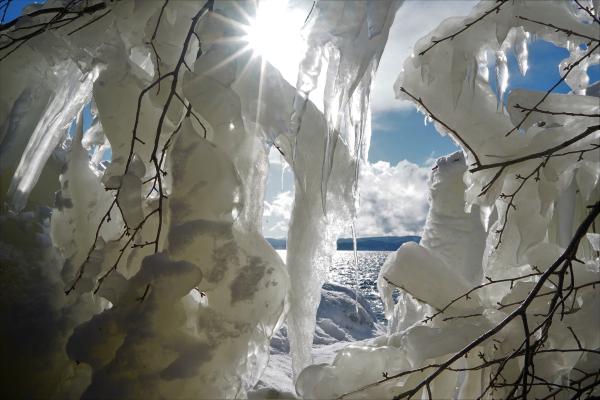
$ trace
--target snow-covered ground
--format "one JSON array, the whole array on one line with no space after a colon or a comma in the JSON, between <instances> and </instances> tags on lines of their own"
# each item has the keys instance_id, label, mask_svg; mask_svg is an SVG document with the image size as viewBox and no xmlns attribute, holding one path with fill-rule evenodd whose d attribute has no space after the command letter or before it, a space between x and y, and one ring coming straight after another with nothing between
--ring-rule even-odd
<instances>
[{"instance_id":1,"label":"snow-covered ground","mask_svg":"<svg viewBox=\"0 0 600 400\"><path fill-rule=\"evenodd\" d=\"M335 357L337 351L348 345L348 342L365 340L384 333L384 328L377 320L376 315L365 298L359 294L357 298L359 303L355 303L355 291L347 287L331 283L326 283L321 290L321 300L317 313L317 323L312 351L314 363L331 363ZM275 334L271 342L271 351L269 363L263 375L253 391L248 393L249 399L275 398L295 398L295 392L292 375L292 364L287 336L287 327L285 323L280 330Z\"/></svg>"}]
</instances>

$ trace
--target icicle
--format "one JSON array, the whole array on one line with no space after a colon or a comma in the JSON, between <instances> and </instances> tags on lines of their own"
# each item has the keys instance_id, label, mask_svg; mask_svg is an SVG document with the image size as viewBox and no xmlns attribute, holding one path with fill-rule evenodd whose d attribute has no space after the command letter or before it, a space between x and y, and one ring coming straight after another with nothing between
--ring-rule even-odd
<instances>
[{"instance_id":1,"label":"icicle","mask_svg":"<svg viewBox=\"0 0 600 400\"><path fill-rule=\"evenodd\" d=\"M63 81L57 92L38 123L28 143L13 177L7 196L9 209L15 212L19 212L25 208L29 194L35 185L48 159L68 128L71 122L89 100L93 83L99 72L95 69L83 76L75 64L69 61L56 66L56 73L61 75L59 81Z\"/></svg>"},{"instance_id":2,"label":"icicle","mask_svg":"<svg viewBox=\"0 0 600 400\"><path fill-rule=\"evenodd\" d=\"M562 247L566 248L571 240L573 235L573 231L576 203L576 183L574 178L568 186L561 193L556 202L555 211L558 215L559 232L558 233L558 244Z\"/></svg>"},{"instance_id":3,"label":"icicle","mask_svg":"<svg viewBox=\"0 0 600 400\"><path fill-rule=\"evenodd\" d=\"M475 58L468 63L467 68L467 74L466 78L470 89L474 91L477 74L478 66L477 59Z\"/></svg>"},{"instance_id":4,"label":"icicle","mask_svg":"<svg viewBox=\"0 0 600 400\"><path fill-rule=\"evenodd\" d=\"M485 83L489 82L489 73L488 60L487 53L486 51L482 51L476 56L477 60L478 74Z\"/></svg>"},{"instance_id":5,"label":"icicle","mask_svg":"<svg viewBox=\"0 0 600 400\"><path fill-rule=\"evenodd\" d=\"M591 232L590 232L586 234L586 236L593 250L597 252L600 252L600 234Z\"/></svg>"},{"instance_id":6,"label":"icicle","mask_svg":"<svg viewBox=\"0 0 600 400\"><path fill-rule=\"evenodd\" d=\"M492 214L493 208L494 207L488 206L484 206L480 207L480 217L481 223L485 232L488 232L490 223L490 218Z\"/></svg>"},{"instance_id":7,"label":"icicle","mask_svg":"<svg viewBox=\"0 0 600 400\"><path fill-rule=\"evenodd\" d=\"M287 164L282 154L280 152L280 156L281 174L281 192L284 192L284 180L285 172L287 168Z\"/></svg>"},{"instance_id":8,"label":"icicle","mask_svg":"<svg viewBox=\"0 0 600 400\"><path fill-rule=\"evenodd\" d=\"M310 92L316 88L319 75L321 71L322 61L322 50L320 46L313 46L308 49L304 59L301 63L298 78L296 94L293 101L293 108L290 120L290 133L294 135L298 134L304 113L306 109Z\"/></svg>"},{"instance_id":9,"label":"icicle","mask_svg":"<svg viewBox=\"0 0 600 400\"><path fill-rule=\"evenodd\" d=\"M359 284L359 271L358 262L357 247L356 232L355 223L355 219L353 219L351 225L352 240L353 248L354 267L355 277L354 275L355 281L355 307L357 319L359 315L358 298L358 294L360 285Z\"/></svg>"},{"instance_id":10,"label":"icicle","mask_svg":"<svg viewBox=\"0 0 600 400\"><path fill-rule=\"evenodd\" d=\"M528 69L528 42L529 34L522 29L524 28L520 28L516 33L514 45L514 50L521 75L524 77Z\"/></svg>"},{"instance_id":11,"label":"icicle","mask_svg":"<svg viewBox=\"0 0 600 400\"><path fill-rule=\"evenodd\" d=\"M332 169L335 155L335 148L337 144L338 136L337 132L331 132L328 128L325 138L324 154L322 166L321 183L321 202L323 213L326 217L327 213L327 197L328 185L331 174Z\"/></svg>"},{"instance_id":12,"label":"icicle","mask_svg":"<svg viewBox=\"0 0 600 400\"><path fill-rule=\"evenodd\" d=\"M505 52L502 50L498 50L496 53L496 72L497 92L498 98L497 109L501 110L503 106L503 102L504 94L507 88L509 76L507 58Z\"/></svg>"}]
</instances>

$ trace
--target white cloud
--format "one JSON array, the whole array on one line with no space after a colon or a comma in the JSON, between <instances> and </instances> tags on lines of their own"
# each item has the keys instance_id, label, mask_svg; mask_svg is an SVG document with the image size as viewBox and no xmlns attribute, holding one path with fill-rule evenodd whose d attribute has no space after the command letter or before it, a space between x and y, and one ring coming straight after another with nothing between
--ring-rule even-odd
<instances>
[{"instance_id":1,"label":"white cloud","mask_svg":"<svg viewBox=\"0 0 600 400\"><path fill-rule=\"evenodd\" d=\"M270 165L280 165L287 164L280 152L278 151L274 145L272 145L269 149L268 160Z\"/></svg>"},{"instance_id":2,"label":"white cloud","mask_svg":"<svg viewBox=\"0 0 600 400\"><path fill-rule=\"evenodd\" d=\"M396 166L392 166L387 162L380 161L376 163L364 165L361 171L360 182L360 209L356 225L358 236L409 235L419 235L424 224L428 209L428 182L430 170L429 166L422 167L403 159Z\"/></svg>"},{"instance_id":3,"label":"white cloud","mask_svg":"<svg viewBox=\"0 0 600 400\"><path fill-rule=\"evenodd\" d=\"M395 100L393 85L401 71L404 60L411 56L413 47L416 42L438 26L445 19L452 16L467 15L477 2L473 0L463 1L431 0L426 2L418 1L405 1L396 14L394 23L391 27L388 40L377 73L371 97L373 112L378 112L412 107L408 102Z\"/></svg>"},{"instance_id":4,"label":"white cloud","mask_svg":"<svg viewBox=\"0 0 600 400\"><path fill-rule=\"evenodd\" d=\"M431 165L419 166L408 161L403 160L394 166L382 161L372 164L367 164L362 167L359 184L361 193L360 208L356 226L358 236L413 235L419 235L424 224L428 209L428 182ZM286 236L293 202L293 191L284 191L276 195L272 201L265 201L263 234L267 237L281 238Z\"/></svg>"},{"instance_id":5,"label":"white cloud","mask_svg":"<svg viewBox=\"0 0 600 400\"><path fill-rule=\"evenodd\" d=\"M265 201L264 205L263 222L263 233L265 237L281 238L286 236L293 202L293 191L285 191L277 194L272 202Z\"/></svg>"}]
</instances>

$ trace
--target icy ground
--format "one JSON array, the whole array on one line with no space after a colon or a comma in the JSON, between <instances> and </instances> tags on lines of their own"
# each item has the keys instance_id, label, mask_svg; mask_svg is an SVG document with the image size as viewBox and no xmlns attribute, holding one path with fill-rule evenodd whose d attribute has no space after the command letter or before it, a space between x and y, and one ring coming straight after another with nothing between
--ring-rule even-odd
<instances>
[{"instance_id":1,"label":"icy ground","mask_svg":"<svg viewBox=\"0 0 600 400\"><path fill-rule=\"evenodd\" d=\"M366 340L384 333L384 328L377 320L377 316L365 298L359 292L358 299L358 314L355 299L355 293L353 289L332 283L325 283L321 291L321 300L317 313L317 322L312 351L314 363L331 363L335 357L337 351L344 348L350 342ZM266 370L253 391L248 393L248 399L275 398L296 398L292 375L291 357L289 353L289 343L287 337L287 328L285 324L274 336L271 342L271 350L270 359Z\"/></svg>"}]
</instances>

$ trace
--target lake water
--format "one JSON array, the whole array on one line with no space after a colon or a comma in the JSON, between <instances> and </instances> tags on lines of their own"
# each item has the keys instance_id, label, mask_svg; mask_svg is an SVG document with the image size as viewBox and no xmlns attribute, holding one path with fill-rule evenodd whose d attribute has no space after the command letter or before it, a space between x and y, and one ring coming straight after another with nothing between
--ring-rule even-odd
<instances>
[{"instance_id":1,"label":"lake water","mask_svg":"<svg viewBox=\"0 0 600 400\"><path fill-rule=\"evenodd\" d=\"M369 303L380 322L385 323L383 308L383 304L379 296L377 286L377 280L380 269L387 257L392 252L386 251L357 251L359 277L358 282L359 292ZM356 286L354 262L354 256L352 251L337 251L334 256L332 265L328 275L327 282L337 283L354 289ZM281 257L285 260L286 250L277 250Z\"/></svg>"}]
</instances>

